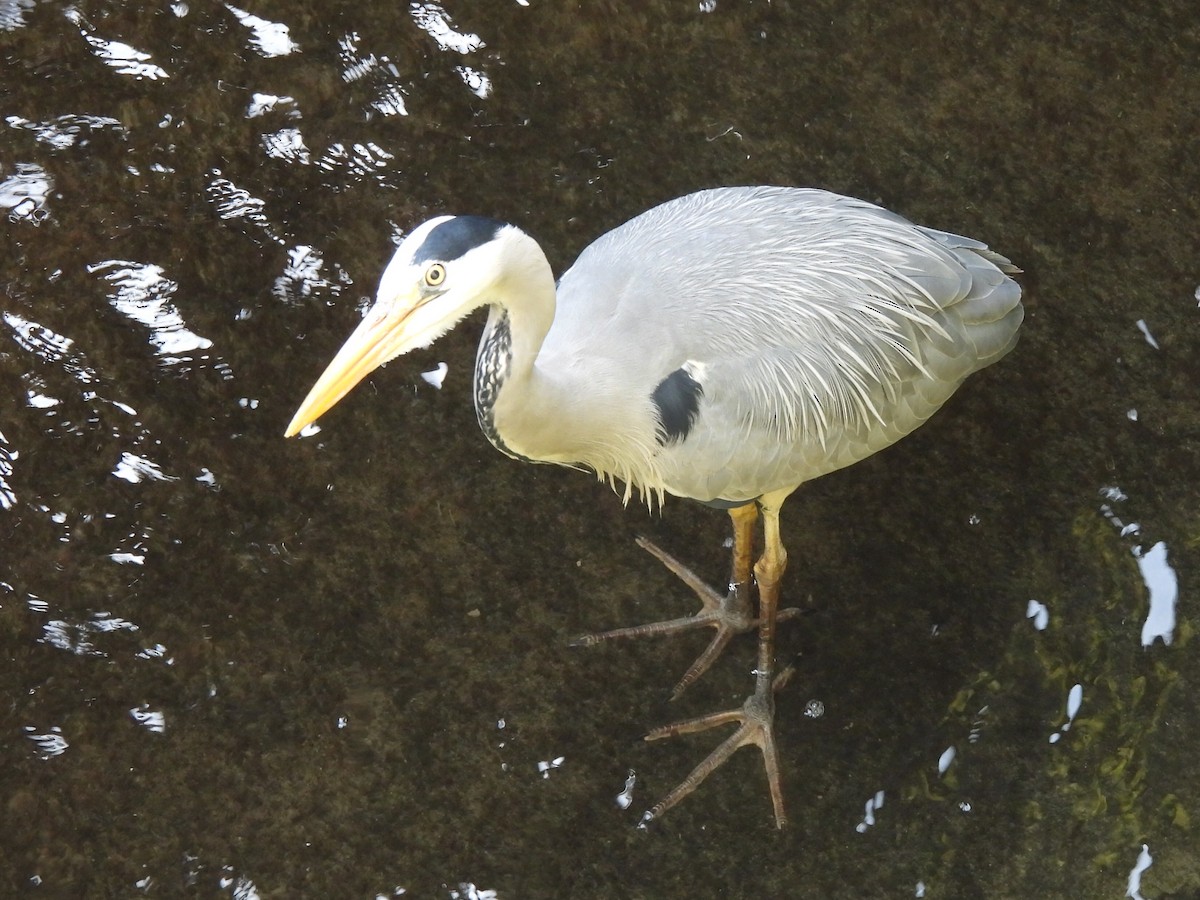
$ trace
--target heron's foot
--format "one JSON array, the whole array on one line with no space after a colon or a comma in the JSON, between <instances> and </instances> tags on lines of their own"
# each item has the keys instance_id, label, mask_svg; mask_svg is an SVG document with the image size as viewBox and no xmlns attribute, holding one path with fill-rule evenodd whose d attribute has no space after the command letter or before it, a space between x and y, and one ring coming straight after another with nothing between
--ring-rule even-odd
<instances>
[{"instance_id":1,"label":"heron's foot","mask_svg":"<svg viewBox=\"0 0 1200 900\"><path fill-rule=\"evenodd\" d=\"M727 592L723 594L713 589L682 563L644 537L637 537L637 544L653 555L690 587L703 604L696 614L674 619L583 635L572 640L570 646L589 646L608 639L673 634L699 627L713 627L717 632L708 646L689 668L671 692L671 700L676 699L712 665L732 638L736 635L756 628L761 620L753 615L749 596L750 586L746 583L731 584ZM776 621L786 621L799 615L802 610L790 608L778 611Z\"/></svg>"},{"instance_id":2,"label":"heron's foot","mask_svg":"<svg viewBox=\"0 0 1200 900\"><path fill-rule=\"evenodd\" d=\"M737 729L704 760L673 790L643 816L642 825L662 815L691 793L715 770L743 746L756 745L762 751L777 829L783 828L787 821L783 803L778 756L773 729L774 707L774 694L788 682L795 671L789 666L768 684L762 681L741 708L691 719L654 729L644 737L648 741L698 732L726 724L738 723Z\"/></svg>"}]
</instances>

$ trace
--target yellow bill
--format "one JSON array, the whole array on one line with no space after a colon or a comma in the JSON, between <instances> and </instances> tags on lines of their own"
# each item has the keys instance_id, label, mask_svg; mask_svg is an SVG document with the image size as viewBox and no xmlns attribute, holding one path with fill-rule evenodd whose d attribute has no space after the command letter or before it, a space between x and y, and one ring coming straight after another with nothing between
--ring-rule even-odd
<instances>
[{"instance_id":1,"label":"yellow bill","mask_svg":"<svg viewBox=\"0 0 1200 900\"><path fill-rule=\"evenodd\" d=\"M377 302L340 349L303 401L285 431L285 437L294 436L334 406L364 378L377 368L415 345L407 327L409 317L419 306L419 302L405 302L398 300Z\"/></svg>"}]
</instances>

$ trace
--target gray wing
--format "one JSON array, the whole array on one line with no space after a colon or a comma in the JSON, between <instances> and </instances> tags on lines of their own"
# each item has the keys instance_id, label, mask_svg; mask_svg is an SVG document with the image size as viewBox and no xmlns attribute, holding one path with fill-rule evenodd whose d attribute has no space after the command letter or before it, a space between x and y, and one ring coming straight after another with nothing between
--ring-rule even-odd
<instances>
[{"instance_id":1,"label":"gray wing","mask_svg":"<svg viewBox=\"0 0 1200 900\"><path fill-rule=\"evenodd\" d=\"M593 299L599 283L612 306L596 346L621 341L639 391L653 389L681 368L697 388L697 405L685 433L665 442L657 463L668 491L702 499L745 499L797 484L870 455L913 430L939 408L969 374L999 359L1013 347L1023 313L1011 263L976 240L917 226L874 205L821 191L781 188L733 188L701 192L655 208L592 244L563 280L568 299L572 272L586 276Z\"/></svg>"}]
</instances>

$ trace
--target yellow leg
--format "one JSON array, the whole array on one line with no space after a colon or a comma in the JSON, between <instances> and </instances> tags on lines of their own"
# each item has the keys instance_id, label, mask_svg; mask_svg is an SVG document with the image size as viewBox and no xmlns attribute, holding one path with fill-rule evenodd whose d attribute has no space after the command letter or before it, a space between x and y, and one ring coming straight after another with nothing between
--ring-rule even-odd
<instances>
[{"instance_id":1,"label":"yellow leg","mask_svg":"<svg viewBox=\"0 0 1200 900\"><path fill-rule=\"evenodd\" d=\"M787 682L793 671L789 668L775 677L775 631L780 582L786 567L787 556L779 533L779 511L790 490L764 496L760 501L764 526L764 552L754 567L759 593L759 638L755 688L741 708L693 719L656 729L646 736L647 741L699 731L726 724L737 724L738 728L679 785L645 815L644 822L662 815L698 787L701 782L742 746L754 745L759 747L763 755L776 826L781 829L787 822L783 800L779 762L773 727L774 693Z\"/></svg>"},{"instance_id":2,"label":"yellow leg","mask_svg":"<svg viewBox=\"0 0 1200 900\"><path fill-rule=\"evenodd\" d=\"M732 638L757 626L761 627L760 618L754 615L750 598L754 531L759 516L757 504L751 502L729 510L734 535L731 580L726 593L714 590L682 563L646 539L639 536L637 543L653 555L692 589L701 601L702 607L696 614L665 621L621 628L580 636L570 642L572 646L589 646L609 639L672 634L698 627L714 627L716 633L709 645L684 674L673 690L670 699L676 699L712 665ZM777 618L781 621L799 615L798 608L781 611Z\"/></svg>"},{"instance_id":3,"label":"yellow leg","mask_svg":"<svg viewBox=\"0 0 1200 900\"><path fill-rule=\"evenodd\" d=\"M773 678L775 629L778 617L777 610L780 584L787 565L787 553L782 543L779 526L779 512L785 495L772 505L768 505L765 498L762 506L764 530L764 551L754 568L759 590L759 652L757 672L758 681L769 684Z\"/></svg>"},{"instance_id":4,"label":"yellow leg","mask_svg":"<svg viewBox=\"0 0 1200 900\"><path fill-rule=\"evenodd\" d=\"M729 510L733 531L733 556L730 588L733 589L744 584L749 585L753 556L753 547L754 529L758 519L758 507L755 502Z\"/></svg>"}]
</instances>

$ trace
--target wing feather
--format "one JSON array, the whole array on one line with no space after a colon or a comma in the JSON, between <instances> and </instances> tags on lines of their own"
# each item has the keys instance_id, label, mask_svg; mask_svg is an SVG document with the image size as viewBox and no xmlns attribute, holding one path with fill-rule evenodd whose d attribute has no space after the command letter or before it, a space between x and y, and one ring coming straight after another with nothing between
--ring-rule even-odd
<instances>
[{"instance_id":1,"label":"wing feather","mask_svg":"<svg viewBox=\"0 0 1200 900\"><path fill-rule=\"evenodd\" d=\"M995 361L1013 346L1022 315L1019 286L1007 276L1016 267L974 239L917 226L877 206L821 191L780 188L736 188L699 192L653 209L593 243L560 282L559 311L547 342L559 354L591 353L627 359L629 391L649 394L668 374L690 363L704 373L698 419L687 439L662 449L649 468L668 490L703 499L739 499L800 482L869 455L923 423L972 372ZM704 497L718 485L743 496Z\"/></svg>"}]
</instances>

